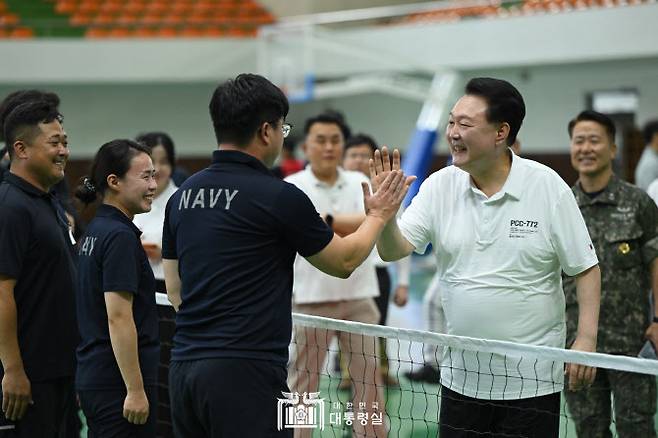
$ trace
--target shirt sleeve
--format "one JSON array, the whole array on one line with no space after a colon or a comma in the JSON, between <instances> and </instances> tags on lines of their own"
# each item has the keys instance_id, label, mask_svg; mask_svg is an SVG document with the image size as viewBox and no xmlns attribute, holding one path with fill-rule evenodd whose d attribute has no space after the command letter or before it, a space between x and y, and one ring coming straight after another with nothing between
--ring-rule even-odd
<instances>
[{"instance_id":1,"label":"shirt sleeve","mask_svg":"<svg viewBox=\"0 0 658 438\"><path fill-rule=\"evenodd\" d=\"M432 240L433 232L432 228L431 207L431 191L433 178L429 177L421 185L417 194L413 199L410 205L404 212L398 222L398 225L403 236L408 242L414 246L416 252L422 254L425 252L428 245Z\"/></svg>"},{"instance_id":2,"label":"shirt sleeve","mask_svg":"<svg viewBox=\"0 0 658 438\"><path fill-rule=\"evenodd\" d=\"M651 198L643 195L640 201L639 221L642 229L642 247L641 249L643 262L648 266L652 263L655 258L658 257L658 208Z\"/></svg>"},{"instance_id":3,"label":"shirt sleeve","mask_svg":"<svg viewBox=\"0 0 658 438\"><path fill-rule=\"evenodd\" d=\"M561 268L568 276L575 276L599 263L585 223L572 191L565 187L553 209L550 226L552 243L558 257Z\"/></svg>"},{"instance_id":4,"label":"shirt sleeve","mask_svg":"<svg viewBox=\"0 0 658 438\"><path fill-rule=\"evenodd\" d=\"M286 241L303 257L308 257L316 254L326 247L333 238L334 234L330 227L324 222L306 194L292 184L287 183L279 195L274 214L281 226Z\"/></svg>"},{"instance_id":5,"label":"shirt sleeve","mask_svg":"<svg viewBox=\"0 0 658 438\"><path fill-rule=\"evenodd\" d=\"M102 253L102 290L105 292L126 292L137 293L139 282L139 261L137 255L137 248L140 243L136 235L131 230L122 230L110 236L109 236Z\"/></svg>"},{"instance_id":6,"label":"shirt sleeve","mask_svg":"<svg viewBox=\"0 0 658 438\"><path fill-rule=\"evenodd\" d=\"M29 248L31 231L31 221L28 215L15 206L11 206L3 205L0 217L0 255L0 273L13 279L17 279L21 272L26 254Z\"/></svg>"},{"instance_id":7,"label":"shirt sleeve","mask_svg":"<svg viewBox=\"0 0 658 438\"><path fill-rule=\"evenodd\" d=\"M170 212L172 203L176 196L171 196L168 201L165 210L165 214L163 226L162 241L162 258L175 260L178 259L176 244L176 238L172 228Z\"/></svg>"}]
</instances>

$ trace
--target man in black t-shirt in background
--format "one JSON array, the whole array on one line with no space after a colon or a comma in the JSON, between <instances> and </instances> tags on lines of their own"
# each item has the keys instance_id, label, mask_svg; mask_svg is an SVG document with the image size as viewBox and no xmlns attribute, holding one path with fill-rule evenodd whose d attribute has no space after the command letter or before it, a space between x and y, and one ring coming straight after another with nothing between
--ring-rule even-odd
<instances>
[{"instance_id":1,"label":"man in black t-shirt in background","mask_svg":"<svg viewBox=\"0 0 658 438\"><path fill-rule=\"evenodd\" d=\"M2 413L0 417L0 435L36 438L57 436L67 418L67 410L73 405L71 401L77 337L73 288L75 275L67 220L62 207L50 192L52 187L64 178L64 170L69 153L66 134L61 126L61 117L55 107L47 101L37 100L24 103L15 107L4 120L4 133L11 161L11 168L0 185L0 282L0 353L2 384Z\"/></svg>"},{"instance_id":2,"label":"man in black t-shirt in background","mask_svg":"<svg viewBox=\"0 0 658 438\"><path fill-rule=\"evenodd\" d=\"M177 312L169 379L174 435L182 437L255 437L292 436L291 429L277 430L277 398L289 390L286 383L288 352L292 329L291 306L293 263L298 253L319 269L331 275L345 278L368 257L385 224L396 212L413 179L395 171L378 192L371 195L367 184L363 187L367 217L356 232L344 238L335 235L322 219L307 196L294 186L276 178L268 169L274 163L291 128L285 121L289 102L278 88L260 75L243 74L218 86L209 105L218 144L210 167L190 177L169 200L166 210L162 250L168 296Z\"/></svg>"}]
</instances>

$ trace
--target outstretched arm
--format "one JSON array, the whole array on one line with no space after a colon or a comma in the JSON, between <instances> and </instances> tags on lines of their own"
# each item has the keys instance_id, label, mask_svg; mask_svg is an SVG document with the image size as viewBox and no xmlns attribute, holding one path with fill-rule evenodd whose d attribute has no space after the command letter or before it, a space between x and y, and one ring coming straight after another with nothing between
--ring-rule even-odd
<instances>
[{"instance_id":1,"label":"outstretched arm","mask_svg":"<svg viewBox=\"0 0 658 438\"><path fill-rule=\"evenodd\" d=\"M312 265L330 275L343 278L347 278L371 253L376 241L385 225L396 213L409 188L415 177L406 177L400 170L390 172L381 180L373 194L370 193L370 189L367 183L362 183L366 215L365 219L355 232L345 237L341 237L336 234L328 245L318 253L306 258Z\"/></svg>"},{"instance_id":2,"label":"outstretched arm","mask_svg":"<svg viewBox=\"0 0 658 438\"><path fill-rule=\"evenodd\" d=\"M385 261L396 261L411 254L415 249L412 244L407 241L399 230L395 215L386 224L377 243L377 248L381 258ZM371 183L375 191L391 172L395 172L400 170L400 155L398 149L394 150L392 156L392 164L389 155L388 148L384 146L380 151L375 151L374 158L369 161ZM408 184L414 183L415 177Z\"/></svg>"}]
</instances>

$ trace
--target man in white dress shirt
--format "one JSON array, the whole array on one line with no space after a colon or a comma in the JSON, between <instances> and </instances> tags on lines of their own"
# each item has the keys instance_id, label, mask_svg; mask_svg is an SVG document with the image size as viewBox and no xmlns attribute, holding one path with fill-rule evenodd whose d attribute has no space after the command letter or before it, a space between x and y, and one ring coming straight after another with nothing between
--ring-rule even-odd
<instances>
[{"instance_id":1,"label":"man in white dress shirt","mask_svg":"<svg viewBox=\"0 0 658 438\"><path fill-rule=\"evenodd\" d=\"M303 148L309 163L304 170L290 176L285 180L300 188L309 198L335 233L342 236L353 233L365 218L361 182L367 182L368 178L360 172L343 170L339 165L342 161L345 139L342 119L331 113L326 113L307 120L304 129L305 138ZM295 332L296 353L290 367L290 389L295 392L317 392L320 372L333 337L337 335L341 353L347 364L352 381L354 410L357 416L359 403L365 403L365 411L370 419L373 412L384 409L381 373L376 371L378 351L376 338L310 328L297 328ZM380 315L374 300L380 293L372 255L346 279L335 278L321 272L302 257L297 256L294 269L293 302L295 312L339 319L375 324L379 323ZM354 420L353 430L357 436L386 437L385 424L375 425L369 420L366 426ZM297 429L296 436L311 436L311 430Z\"/></svg>"}]
</instances>

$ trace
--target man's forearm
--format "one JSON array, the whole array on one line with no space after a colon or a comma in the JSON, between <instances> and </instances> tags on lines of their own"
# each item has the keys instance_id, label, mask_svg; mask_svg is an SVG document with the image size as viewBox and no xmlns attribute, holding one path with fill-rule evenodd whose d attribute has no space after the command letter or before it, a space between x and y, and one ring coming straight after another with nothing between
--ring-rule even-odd
<instances>
[{"instance_id":1,"label":"man's forearm","mask_svg":"<svg viewBox=\"0 0 658 438\"><path fill-rule=\"evenodd\" d=\"M18 370L23 370L23 364L17 337L17 310L14 295L14 290L15 280L4 279L0 279L0 360L5 371Z\"/></svg>"},{"instance_id":2,"label":"man's forearm","mask_svg":"<svg viewBox=\"0 0 658 438\"><path fill-rule=\"evenodd\" d=\"M178 311L181 303L181 282L178 269L178 260L168 259L163 259L163 267L167 292L167 296L175 311Z\"/></svg>"},{"instance_id":3,"label":"man's forearm","mask_svg":"<svg viewBox=\"0 0 658 438\"><path fill-rule=\"evenodd\" d=\"M397 223L395 216L385 226L377 242L377 247L380 257L385 261L395 261L407 256L412 252L414 248L409 243L402 235Z\"/></svg>"},{"instance_id":4,"label":"man's forearm","mask_svg":"<svg viewBox=\"0 0 658 438\"><path fill-rule=\"evenodd\" d=\"M577 335L590 339L596 345L600 304L600 293L601 283L600 270L598 265L593 267L576 277L577 296L578 300L579 310L578 331Z\"/></svg>"},{"instance_id":5,"label":"man's forearm","mask_svg":"<svg viewBox=\"0 0 658 438\"><path fill-rule=\"evenodd\" d=\"M345 249L343 253L343 263L346 269L351 272L364 262L366 258L370 255L381 232L384 227L384 221L378 217L368 215L355 232L343 238Z\"/></svg>"},{"instance_id":6,"label":"man's forearm","mask_svg":"<svg viewBox=\"0 0 658 438\"><path fill-rule=\"evenodd\" d=\"M355 213L351 214L339 214L333 215L333 221L332 228L336 234L342 237L354 233L364 221L366 217L366 215L362 213Z\"/></svg>"}]
</instances>

